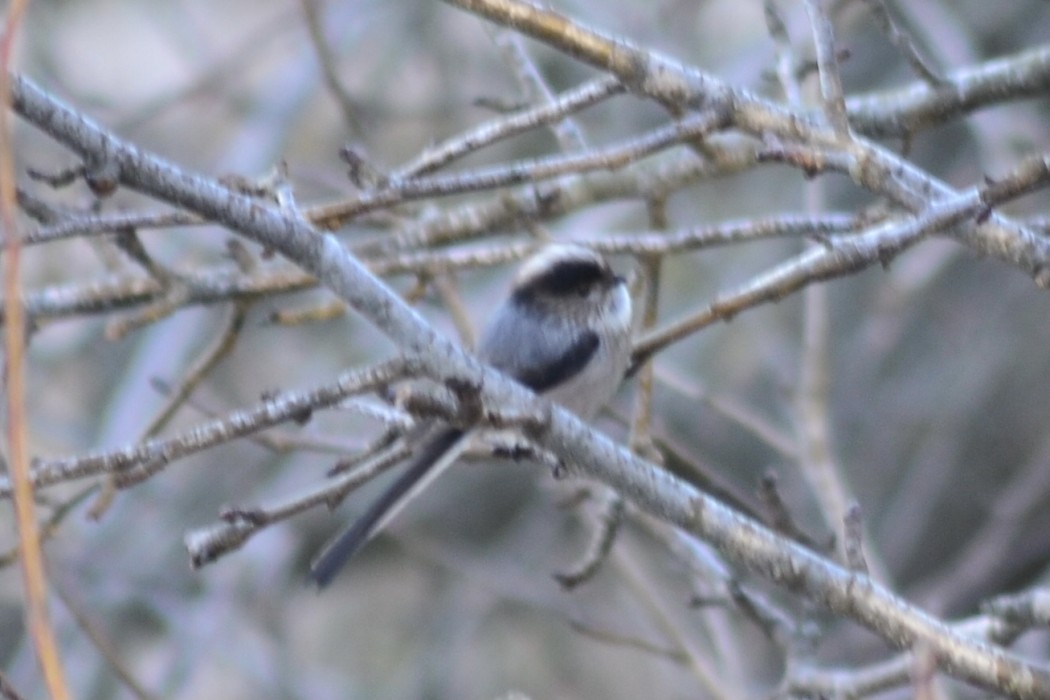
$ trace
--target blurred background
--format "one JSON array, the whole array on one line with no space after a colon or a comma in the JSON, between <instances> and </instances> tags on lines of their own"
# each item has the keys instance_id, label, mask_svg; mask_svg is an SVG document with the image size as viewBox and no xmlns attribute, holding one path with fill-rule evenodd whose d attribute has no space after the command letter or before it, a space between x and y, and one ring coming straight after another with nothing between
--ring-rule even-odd
<instances>
[{"instance_id":1,"label":"blurred background","mask_svg":"<svg viewBox=\"0 0 1050 700\"><path fill-rule=\"evenodd\" d=\"M46 547L56 600L51 611L76 697L379 698L496 698L515 690L535 698L766 696L783 672L784 652L737 612L720 606L691 608L697 578L650 530L630 520L597 578L570 593L551 577L577 560L589 540L591 506L567 507L568 488L530 464L470 463L452 471L321 595L305 584L308 561L323 541L378 491L372 483L331 513L318 510L263 531L237 552L194 572L182 543L185 532L216 522L221 506L264 503L318 482L337 457L304 449L281 453L244 439L178 462L153 479L119 494L101 520L86 517L92 499L78 500ZM394 169L428 146L495 116L479 99L517 105L523 94L489 24L444 4L376 0L320 3L314 9L348 100L341 102L325 82L302 2L55 0L31 3L20 46L20 70L111 131L194 172L256 178L285 161L300 205L330 202L353 189L338 151L351 144L380 169ZM1050 404L1045 399L1050 367L1050 299L1018 270L939 238L914 247L891 265L827 283L829 422L833 460L864 513L868 552L900 595L940 616L970 616L984 598L1041 582L1050 553ZM831 534L797 462L755 435L759 423L794 442L799 421L796 393L803 356L804 296L795 295L706 330L658 355L654 436L688 460L664 453L669 466L690 479L700 464L747 498L770 469L800 527L820 540ZM167 400L154 381L175 382L222 328L228 307L190 307L113 338L128 310L43 321L29 348L28 411L34 456L57 457L133 444ZM332 299L320 290L255 301L233 352L214 369L164 434L256 401L264 392L323 384L345 368L391 355L391 344L352 314L295 326L267 322L273 312L307 309ZM555 3L557 8L583 22L691 63L732 84L779 99L774 52L759 0ZM931 63L948 72L1046 43L1050 5L1043 0L889 2ZM878 202L841 175L807 181L798 170L774 165L688 184L668 200L669 228L817 210L853 212ZM911 161L960 189L1004 173L1021 158L1050 144L1046 98L1005 104L922 132L908 144ZM696 309L801 250L804 242L782 239L677 255L665 265L660 298L661 324ZM847 94L877 93L918 80L860 2L832 2ZM29 248L23 258L29 292L79 287L120 272L105 242L78 239ZM855 668L887 657L888 649L854 625L825 617L783 592L767 588L770 599L817 626L813 663ZM18 568L0 568L0 668L27 698L44 692L23 626ZM226 265L226 230L200 226L140 232L152 257L177 272ZM658 107L623 95L576 117L591 145L619 143L667 121ZM646 229L644 202L612 199L541 222L555 237ZM280 430L354 449L376 435L379 427L349 412L332 411ZM551 132L539 129L474 154L455 169L558 153ZM471 318L484 319L513 269L501 266L457 275ZM52 172L76 164L73 157L24 124L16 125L19 166ZM525 40L526 51L554 92L567 89L597 74L544 46ZM21 179L19 184L54 205L85 211L95 203L82 183L58 191ZM778 2L800 60L814 55L803 3ZM635 387L628 383L601 426L621 440ZM163 209L162 205L123 190L100 204L102 212ZM449 335L457 331L437 294L417 299L421 312ZM425 219L470 200L414 203L401 220ZM1014 216L1047 215L1045 190L1005 208ZM385 234L377 223L341 228L347 244ZM698 665L683 661L682 648L693 648L715 668L716 688ZM1020 641L1025 652L1046 658L1046 635L1032 633ZM48 489L48 504L67 503L86 483ZM389 284L408 295L416 280L396 275ZM13 547L13 529L0 528L0 546ZM497 231L492 238L526 235L521 227ZM120 678L115 666L135 678L139 691ZM10 503L2 501L0 517L12 523Z\"/></svg>"}]
</instances>

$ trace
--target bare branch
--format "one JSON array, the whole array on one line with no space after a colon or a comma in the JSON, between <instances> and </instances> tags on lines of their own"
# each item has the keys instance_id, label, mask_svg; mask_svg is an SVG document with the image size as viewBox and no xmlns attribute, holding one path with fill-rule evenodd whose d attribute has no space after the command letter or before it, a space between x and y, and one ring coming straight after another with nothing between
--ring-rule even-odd
<instances>
[{"instance_id":1,"label":"bare branch","mask_svg":"<svg viewBox=\"0 0 1050 700\"><path fill-rule=\"evenodd\" d=\"M838 66L838 54L831 22L824 5L824 0L804 0L810 19L814 36L821 89L824 103L824 111L829 123L837 134L844 139L849 137L849 124L846 111L844 93Z\"/></svg>"},{"instance_id":2,"label":"bare branch","mask_svg":"<svg viewBox=\"0 0 1050 700\"><path fill-rule=\"evenodd\" d=\"M433 176L426 178L389 181L388 186L362 193L357 199L311 210L308 217L321 227L332 228L364 213L415 199L446 196L481 191L528 182L537 182L571 173L616 170L674 145L698 139L723 126L724 120L720 115L708 113L693 116L660 128L624 144L606 149L575 155L555 156L490 168L479 169L460 175Z\"/></svg>"},{"instance_id":3,"label":"bare branch","mask_svg":"<svg viewBox=\"0 0 1050 700\"><path fill-rule=\"evenodd\" d=\"M577 24L556 12L515 0L445 0L452 4L501 24L512 27L619 78L630 89L666 106L702 113L713 112L731 120L732 124L748 133L832 149L841 142L837 134L818 123L743 90L736 89L714 77L662 55L643 50L625 41ZM854 137L841 154L844 170L861 186L878 193L911 210L920 210L932 202L955 194L951 188L876 144ZM953 234L975 250L1003 259L1031 275L1040 286L1050 286L1050 277L1041 275L1050 259L1050 242L996 212L978 222L961 223Z\"/></svg>"},{"instance_id":4,"label":"bare branch","mask_svg":"<svg viewBox=\"0 0 1050 700\"><path fill-rule=\"evenodd\" d=\"M915 43L899 25L894 20L884 0L864 0L880 28L887 36L892 44L902 53L916 74L930 85L935 87L943 85L947 82L940 72L930 65L927 59L923 57Z\"/></svg>"},{"instance_id":5,"label":"bare branch","mask_svg":"<svg viewBox=\"0 0 1050 700\"><path fill-rule=\"evenodd\" d=\"M254 406L203 424L187 432L168 439L155 439L109 452L102 452L79 457L37 460L31 471L32 483L37 489L57 483L105 473L119 474L122 480L154 474L175 460L218 444L262 430L283 422L300 420L312 411L332 406L349 396L370 391L404 376L411 366L402 361L393 361L371 368L345 373L333 383L304 391L276 395ZM0 498L9 496L11 487L7 478L0 478Z\"/></svg>"},{"instance_id":6,"label":"bare branch","mask_svg":"<svg viewBox=\"0 0 1050 700\"><path fill-rule=\"evenodd\" d=\"M1044 46L1024 51L1017 54L950 72L942 84L916 83L884 92L849 97L846 102L851 124L857 132L873 137L910 136L924 128L943 123L976 110L1009 99L1043 97L1050 86L1050 47Z\"/></svg>"},{"instance_id":7,"label":"bare branch","mask_svg":"<svg viewBox=\"0 0 1050 700\"><path fill-rule=\"evenodd\" d=\"M530 104L470 128L433 120L433 131L454 135L388 169L356 147L347 151L355 193L328 204L300 208L300 193L282 167L265 188L198 176L118 139L22 78L13 78L13 109L75 155L79 163L46 166L52 174L29 184L36 190L65 186L46 200L27 190L17 196L22 213L40 222L32 234L39 243L112 233L127 259L103 258L103 274L93 259L52 283L47 248L31 252L44 263L44 287L22 294L31 331L55 318L130 310L107 327L126 333L195 304L230 303L239 311L187 375L172 379L165 416L177 405L205 405L193 389L238 334L247 303L310 289L309 311L276 312L271 321L307 322L352 309L379 328L402 358L353 372L305 391L283 392L240 410L204 408L201 424L172 436L38 463L31 474L43 499L52 484L103 473L116 489L146 480L177 459L240 437L271 438L270 447L339 455L327 479L220 512L221 521L186 535L192 562L199 566L237 548L262 529L317 506L330 506L404 456L410 414L461 425L511 424L519 435L492 440L499 454L537 460L557 471L597 479L610 494L608 516L573 574L584 579L606 559L622 512L658 521L653 559L670 556L708 608L687 610L684 587L663 586L627 535L610 560L665 639L640 645L684 662L711 695L738 696L752 661L741 654L740 620L761 628L786 670L782 692L859 694L910 684L917 695L933 692L939 671L1012 698L1050 696L1048 669L1000 647L1045 621L1039 594L990 604L981 623L948 624L917 609L881 584L879 548L839 490L836 504L824 507L847 555L841 567L794 523L777 489L767 484L768 514L739 493L764 463L815 459L839 467L829 454L835 410L824 373L838 368L822 338L841 316L821 282L896 261L873 299L858 363L907 334L900 308L963 247L1007 261L1045 287L1050 286L1050 243L1039 215L1007 216L999 207L1050 182L1050 156L1040 155L961 191L863 135L883 130L905 136L988 105L1046 93L1045 47L889 91L845 98L826 2L810 0L781 15L771 0L766 7L785 104L548 10L512 0L452 0L503 27L495 32ZM405 304L440 300L462 338L474 335L460 272L515 261L553 235L613 253L639 256L651 279L635 361L639 385L633 413L611 412L631 429L632 453L490 370L425 323ZM740 353L711 377L718 399L680 371L680 351L647 365L656 353L714 323L803 289L810 301L802 380L816 433L807 445L782 430L784 372L800 366L791 355L736 334L703 335L696 344ZM791 180L843 174L852 211L832 212L812 197L836 181L828 176L812 187L806 215L761 213L778 204L755 200L745 220L710 223L700 219L724 215L714 187L699 194L712 210L689 209L690 184L740 173ZM904 652L865 668L813 668L814 624L781 608L784 589L803 597L801 617L816 607L858 622ZM236 268L183 255L181 233L140 240L139 230L174 226L230 230L263 247L259 259L243 256ZM346 408L379 421L377 434L351 439L317 437L313 428L275 437L261 432L281 423L304 423L317 411ZM804 28L806 8L817 46L823 111L800 103L800 65L788 34ZM539 127L552 129L567 152L498 156L484 148ZM383 389L407 376L436 381L436 392L394 406L344 397ZM648 230L614 230L598 204L621 201L649 207ZM578 81L581 67L573 58L606 73L555 95L543 74L551 64ZM316 52L332 75L336 68L313 3L303 0ZM156 211L97 214L99 208L134 199L128 189L157 201ZM601 125L605 147L590 147L581 129L592 109L616 117ZM760 240L764 246L687 259L679 253ZM532 62L522 37L537 38L563 55ZM647 639L599 624L583 624L609 641ZM615 111L623 105L643 115L627 132ZM719 75L766 75L742 56L740 65ZM376 277L408 275L400 297ZM908 256L900 255L934 235L960 245L925 245ZM915 48L891 22L889 29L906 54ZM434 174L467 156L482 164ZM659 322L658 306L673 307L680 320ZM688 355L689 367L707 371L710 359ZM746 450L727 457L727 441L741 438ZM712 283L707 266L724 262L727 270ZM938 167L943 178L965 183L967 175ZM784 483L793 503L806 483ZM819 634L838 635L840 625L830 619ZM709 461L728 468L709 480ZM677 439L682 429L698 431L696 440ZM698 416L675 414L683 400ZM746 512L773 521L773 533ZM317 230L341 226L340 239ZM699 270L686 292L678 282Z\"/></svg>"},{"instance_id":8,"label":"bare branch","mask_svg":"<svg viewBox=\"0 0 1050 700\"><path fill-rule=\"evenodd\" d=\"M640 362L661 348L678 341L719 320L728 320L741 311L754 305L778 300L813 282L845 275L876 263L886 265L902 251L928 235L939 232L968 219L983 219L999 203L1041 187L1050 181L1050 156L1036 156L1025 161L1011 175L996 183L974 187L951 198L939 200L921 215L903 222L889 221L857 235L829 239L827 247L815 247L755 278L745 286L718 299L705 309L642 338L635 344L634 363ZM1036 282L1042 286L1050 286L1050 267L1037 270Z\"/></svg>"},{"instance_id":9,"label":"bare branch","mask_svg":"<svg viewBox=\"0 0 1050 700\"><path fill-rule=\"evenodd\" d=\"M541 126L553 123L562 118L624 92L623 86L615 78L602 78L584 84L546 102L517 114L481 124L467 132L436 146L425 149L419 156L395 171L391 176L395 180L418 176L428 173L481 148Z\"/></svg>"}]
</instances>

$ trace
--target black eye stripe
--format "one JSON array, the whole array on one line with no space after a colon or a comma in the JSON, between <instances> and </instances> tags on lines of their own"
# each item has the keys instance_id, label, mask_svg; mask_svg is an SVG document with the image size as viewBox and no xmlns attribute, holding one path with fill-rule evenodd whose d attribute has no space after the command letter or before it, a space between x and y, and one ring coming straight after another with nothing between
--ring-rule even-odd
<instances>
[{"instance_id":1,"label":"black eye stripe","mask_svg":"<svg viewBox=\"0 0 1050 700\"><path fill-rule=\"evenodd\" d=\"M529 281L524 289L519 289L519 293L558 296L571 294L588 289L610 277L610 273L606 268L594 261L585 260L561 261L553 266L549 270Z\"/></svg>"}]
</instances>

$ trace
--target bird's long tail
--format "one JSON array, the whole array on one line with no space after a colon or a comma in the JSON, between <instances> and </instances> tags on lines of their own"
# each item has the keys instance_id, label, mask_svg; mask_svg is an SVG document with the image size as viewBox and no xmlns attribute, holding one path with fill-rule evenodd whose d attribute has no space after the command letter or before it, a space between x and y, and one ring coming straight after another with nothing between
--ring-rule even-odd
<instances>
[{"instance_id":1,"label":"bird's long tail","mask_svg":"<svg viewBox=\"0 0 1050 700\"><path fill-rule=\"evenodd\" d=\"M374 535L385 527L405 506L448 468L461 454L469 441L469 434L461 429L447 428L435 435L424 444L409 466L369 507L359 518L334 536L313 560L310 569L310 579L320 588L325 587L341 569Z\"/></svg>"}]
</instances>

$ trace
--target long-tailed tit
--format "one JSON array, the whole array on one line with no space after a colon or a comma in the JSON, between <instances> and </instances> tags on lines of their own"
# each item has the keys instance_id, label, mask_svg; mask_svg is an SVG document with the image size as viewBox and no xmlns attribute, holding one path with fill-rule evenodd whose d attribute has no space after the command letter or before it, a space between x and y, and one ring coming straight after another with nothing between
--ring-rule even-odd
<instances>
[{"instance_id":1,"label":"long-tailed tit","mask_svg":"<svg viewBox=\"0 0 1050 700\"><path fill-rule=\"evenodd\" d=\"M623 379L629 361L632 318L631 301L624 278L616 274L599 254L578 245L551 244L525 262L516 274L510 294L496 312L479 344L478 357L484 362L585 419L589 419L610 399ZM471 432L438 424L426 428L424 441L407 468L348 528L337 534L313 561L309 576L320 588L328 584L344 564L409 502L456 460L470 442Z\"/></svg>"}]
</instances>

